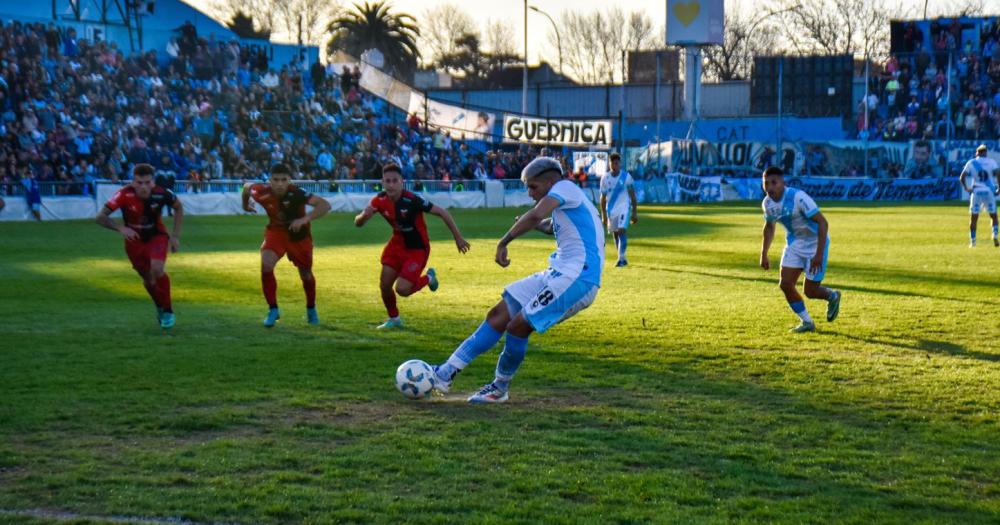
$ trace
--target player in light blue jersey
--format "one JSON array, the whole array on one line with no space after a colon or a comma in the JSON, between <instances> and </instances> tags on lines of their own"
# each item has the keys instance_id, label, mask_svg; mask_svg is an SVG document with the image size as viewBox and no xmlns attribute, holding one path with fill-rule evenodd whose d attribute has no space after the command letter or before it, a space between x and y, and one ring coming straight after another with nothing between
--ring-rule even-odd
<instances>
[{"instance_id":1,"label":"player in light blue jersey","mask_svg":"<svg viewBox=\"0 0 1000 525\"><path fill-rule=\"evenodd\" d=\"M994 246L1000 247L1000 238L998 238L998 221L996 196L1000 191L1000 187L997 183L996 177L1000 177L1000 170L996 161L988 156L988 150L986 145L980 145L976 151L976 157L967 162L960 175L960 181L963 187L970 195L970 247L976 247L976 233L979 214L981 208L985 208L992 221L992 237ZM968 178L972 180L972 186L967 182Z\"/></svg>"},{"instance_id":2,"label":"player in light blue jersey","mask_svg":"<svg viewBox=\"0 0 1000 525\"><path fill-rule=\"evenodd\" d=\"M804 294L811 299L823 299L827 301L827 321L833 322L838 317L841 298L841 292L820 286L826 271L829 246L828 223L813 199L803 191L785 186L784 173L780 168L770 167L763 173L763 188L767 195L762 202L765 221L760 266L766 270L770 269L769 249L775 235L775 223L780 222L787 231L786 244L780 264L780 286L791 308L801 319L801 323L790 331L797 332L815 331L815 326L796 287L800 275L805 271Z\"/></svg>"},{"instance_id":3,"label":"player in light blue jersey","mask_svg":"<svg viewBox=\"0 0 1000 525\"><path fill-rule=\"evenodd\" d=\"M538 157L523 169L521 177L536 205L518 219L497 245L495 260L501 267L509 266L508 243L535 228L555 235L556 251L549 257L549 268L510 284L477 330L456 349L446 362L436 367L437 390L448 393L455 376L478 356L493 348L505 332L506 336L503 350L498 359L494 380L468 399L472 403L502 403L508 399L509 384L525 356L529 335L535 331L542 333L592 304L600 286L604 257L604 236L598 211L580 188L568 180L564 180L560 162L548 157Z\"/></svg>"},{"instance_id":4,"label":"player in light blue jersey","mask_svg":"<svg viewBox=\"0 0 1000 525\"><path fill-rule=\"evenodd\" d=\"M621 167L621 158L619 153L615 152L610 155L610 171L602 176L600 182L600 210L602 221L614 238L618 254L617 267L627 266L626 250L627 246L627 229L630 223L634 224L638 222L636 196L631 175Z\"/></svg>"}]
</instances>

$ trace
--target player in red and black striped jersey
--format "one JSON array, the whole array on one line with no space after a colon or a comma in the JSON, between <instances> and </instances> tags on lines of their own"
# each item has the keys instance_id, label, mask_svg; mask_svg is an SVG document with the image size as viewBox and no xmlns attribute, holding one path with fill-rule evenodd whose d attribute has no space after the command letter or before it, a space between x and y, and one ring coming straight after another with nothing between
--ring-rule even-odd
<instances>
[{"instance_id":1,"label":"player in red and black striped jersey","mask_svg":"<svg viewBox=\"0 0 1000 525\"><path fill-rule=\"evenodd\" d=\"M421 275L430 254L430 244L423 216L424 212L439 216L450 230L460 253L466 253L470 246L463 237L448 211L427 201L403 188L403 181L399 165L390 163L384 166L382 172L382 183L384 191L375 196L368 205L355 219L356 226L361 227L376 213L381 214L393 229L393 235L383 250L381 258L382 268L380 283L381 294L389 319L376 328L382 329L402 327L396 302L396 294L405 297L413 294L427 286L434 292L439 286L434 268L428 268L426 275Z\"/></svg>"},{"instance_id":2,"label":"player in red and black striped jersey","mask_svg":"<svg viewBox=\"0 0 1000 525\"><path fill-rule=\"evenodd\" d=\"M290 183L291 171L286 165L276 165L271 171L268 183L249 183L244 186L242 197L243 209L251 213L257 213L251 202L251 198L263 207L269 218L261 248L261 277L263 293L270 309L264 321L264 327L272 328L280 317L277 301L277 283L274 274L274 266L285 254L298 269L306 296L307 320L309 324L318 324L319 320L315 305L316 283L312 270L313 250L310 222L321 217L330 211L330 205L326 200ZM306 212L306 204L313 207L310 212Z\"/></svg>"},{"instance_id":3,"label":"player in red and black striped jersey","mask_svg":"<svg viewBox=\"0 0 1000 525\"><path fill-rule=\"evenodd\" d=\"M180 234L183 221L183 210L180 201L171 191L155 186L153 180L153 167L148 164L137 164L133 170L131 183L118 191L102 208L96 218L97 223L106 228L119 232L125 240L125 249L134 269L142 276L145 287L156 307L161 328L172 328L176 322L172 308L170 290L170 280L165 270L167 251L176 252L180 245ZM168 234L161 218L164 208L175 210L172 234ZM124 224L119 225L109 217L119 208L122 212Z\"/></svg>"}]
</instances>

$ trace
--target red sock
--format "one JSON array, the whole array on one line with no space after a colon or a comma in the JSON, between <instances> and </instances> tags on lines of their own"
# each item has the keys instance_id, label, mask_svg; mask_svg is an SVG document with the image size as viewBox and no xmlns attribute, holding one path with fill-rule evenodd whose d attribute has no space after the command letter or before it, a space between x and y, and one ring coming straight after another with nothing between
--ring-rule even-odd
<instances>
[{"instance_id":1,"label":"red sock","mask_svg":"<svg viewBox=\"0 0 1000 525\"><path fill-rule=\"evenodd\" d=\"M306 304L307 308L315 308L316 288L316 281L314 277L310 279L302 281L304 291L305 291L306 300Z\"/></svg>"},{"instance_id":2,"label":"red sock","mask_svg":"<svg viewBox=\"0 0 1000 525\"><path fill-rule=\"evenodd\" d=\"M277 302L276 298L277 288L277 283L273 271L269 272L262 272L261 276L263 293L264 293L265 299L270 308L277 308Z\"/></svg>"},{"instance_id":3,"label":"red sock","mask_svg":"<svg viewBox=\"0 0 1000 525\"><path fill-rule=\"evenodd\" d=\"M412 293L416 293L423 288L429 283L429 279L425 274L419 277L412 290Z\"/></svg>"},{"instance_id":4,"label":"red sock","mask_svg":"<svg viewBox=\"0 0 1000 525\"><path fill-rule=\"evenodd\" d=\"M389 288L388 290L384 289L381 290L382 299L387 311L389 317L393 318L399 316L399 311L396 304L396 296L393 289Z\"/></svg>"},{"instance_id":5,"label":"red sock","mask_svg":"<svg viewBox=\"0 0 1000 525\"><path fill-rule=\"evenodd\" d=\"M146 279L143 279L143 285L157 307L161 306L158 295L157 288L155 283L151 285Z\"/></svg>"},{"instance_id":6,"label":"red sock","mask_svg":"<svg viewBox=\"0 0 1000 525\"><path fill-rule=\"evenodd\" d=\"M166 312L172 312L170 281L168 274L165 273L157 280L155 289L159 297L159 304Z\"/></svg>"}]
</instances>

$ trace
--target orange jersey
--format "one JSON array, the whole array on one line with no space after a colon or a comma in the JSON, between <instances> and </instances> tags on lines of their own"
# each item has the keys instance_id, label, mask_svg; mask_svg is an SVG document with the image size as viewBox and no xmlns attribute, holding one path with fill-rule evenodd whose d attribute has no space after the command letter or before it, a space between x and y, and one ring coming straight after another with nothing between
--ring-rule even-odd
<instances>
[{"instance_id":1,"label":"orange jersey","mask_svg":"<svg viewBox=\"0 0 1000 525\"><path fill-rule=\"evenodd\" d=\"M313 194L290 183L285 194L279 198L273 191L269 184L260 183L251 185L250 191L251 197L264 208L269 218L268 229L280 229L289 233L290 240L295 241L311 238L310 224L306 224L296 232L291 232L288 228L294 220L301 218L306 214L306 204Z\"/></svg>"}]
</instances>

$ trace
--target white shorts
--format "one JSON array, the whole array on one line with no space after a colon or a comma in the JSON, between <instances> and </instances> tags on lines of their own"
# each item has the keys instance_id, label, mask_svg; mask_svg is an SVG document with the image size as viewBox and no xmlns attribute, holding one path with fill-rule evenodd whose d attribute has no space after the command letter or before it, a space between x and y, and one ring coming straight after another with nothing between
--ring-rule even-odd
<instances>
[{"instance_id":1,"label":"white shorts","mask_svg":"<svg viewBox=\"0 0 1000 525\"><path fill-rule=\"evenodd\" d=\"M784 268L793 268L805 270L805 275L806 279L817 282L821 282L824 279L826 270L830 244L828 239L822 263L818 271L812 272L809 268L811 259L816 252L808 253L799 250L791 249L787 246L784 249L781 260L780 266Z\"/></svg>"},{"instance_id":2,"label":"white shorts","mask_svg":"<svg viewBox=\"0 0 1000 525\"><path fill-rule=\"evenodd\" d=\"M609 233L613 233L617 231L628 229L630 218L630 210L626 208L623 210L616 210L616 213L609 214L608 219L607 228Z\"/></svg>"},{"instance_id":3,"label":"white shorts","mask_svg":"<svg viewBox=\"0 0 1000 525\"><path fill-rule=\"evenodd\" d=\"M984 207L987 213L992 214L997 213L996 197L994 193L987 189L979 189L970 194L970 214L976 214L980 213L980 207Z\"/></svg>"},{"instance_id":4,"label":"white shorts","mask_svg":"<svg viewBox=\"0 0 1000 525\"><path fill-rule=\"evenodd\" d=\"M511 318L523 311L524 317L538 333L543 333L548 329L591 305L596 297L599 286L594 284L571 278L550 268L510 284L506 287L502 295L507 305Z\"/></svg>"}]
</instances>

